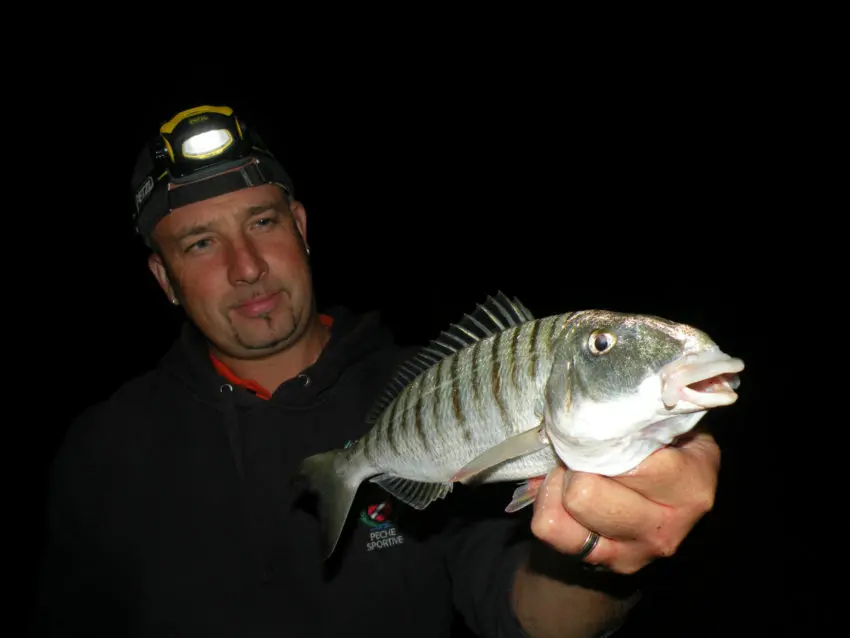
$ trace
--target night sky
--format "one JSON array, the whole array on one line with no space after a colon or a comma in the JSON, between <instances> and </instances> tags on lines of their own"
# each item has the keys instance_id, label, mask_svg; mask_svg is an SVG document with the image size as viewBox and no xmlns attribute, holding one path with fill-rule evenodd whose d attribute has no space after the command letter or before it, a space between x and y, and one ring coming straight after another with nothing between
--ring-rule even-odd
<instances>
[{"instance_id":1,"label":"night sky","mask_svg":"<svg viewBox=\"0 0 850 638\"><path fill-rule=\"evenodd\" d=\"M116 80L102 67L79 67L73 100L27 96L42 127L29 136L31 197L45 212L22 242L29 259L15 262L15 269L37 269L32 295L47 291L46 307L30 308L38 332L27 358L37 363L27 377L33 394L24 431L33 495L23 498L31 561L35 560L44 471L69 422L88 405L109 396L122 382L154 365L176 337L182 314L169 305L147 269L144 245L131 233L130 171L143 142L177 111L200 104L230 105L259 131L288 170L308 214L307 230L320 306L343 304L357 310L379 309L404 344L428 340L497 290L518 298L537 316L584 308L645 312L694 324L710 333L726 352L745 360L739 403L704 417L725 451L716 506L663 568L659 593L635 619L634 634L652 627L655 636L736 636L757 627L785 626L772 610L784 604L787 584L770 555L776 542L761 535L779 525L773 518L775 484L763 480L780 469L777 427L758 407L768 392L764 378L776 361L758 326L790 269L749 215L763 209L764 193L782 184L772 170L781 145L745 77L724 80L707 67L696 82L680 74L617 73L589 79L534 66L500 65L476 58L436 69L427 56L397 67L338 58L329 67L307 67L308 53L290 65L258 64L241 72L235 63L216 77L208 67L182 77L125 72ZM41 146L53 140L43 126L70 122L73 133L53 160L46 159Z\"/></svg>"}]
</instances>

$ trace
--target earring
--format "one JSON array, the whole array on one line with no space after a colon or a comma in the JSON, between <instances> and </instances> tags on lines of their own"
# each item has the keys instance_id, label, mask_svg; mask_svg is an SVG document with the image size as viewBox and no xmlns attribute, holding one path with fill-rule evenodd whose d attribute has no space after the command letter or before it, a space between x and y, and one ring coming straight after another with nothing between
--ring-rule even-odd
<instances>
[{"instance_id":1,"label":"earring","mask_svg":"<svg viewBox=\"0 0 850 638\"><path fill-rule=\"evenodd\" d=\"M173 296L171 299L171 303L177 306L178 302L177 298Z\"/></svg>"}]
</instances>

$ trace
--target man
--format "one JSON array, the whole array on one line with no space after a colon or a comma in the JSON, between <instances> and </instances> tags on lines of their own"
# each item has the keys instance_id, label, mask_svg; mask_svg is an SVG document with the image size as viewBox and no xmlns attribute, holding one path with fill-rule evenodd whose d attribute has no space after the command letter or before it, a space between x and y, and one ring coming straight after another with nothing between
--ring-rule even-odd
<instances>
[{"instance_id":1,"label":"man","mask_svg":"<svg viewBox=\"0 0 850 638\"><path fill-rule=\"evenodd\" d=\"M112 398L87 410L71 427L52 469L48 537L41 588L40 634L55 636L356 636L382 632L408 636L448 636L455 609L480 636L599 636L618 628L635 599L640 570L657 557L670 555L712 503L720 456L713 441L705 436L655 454L630 475L615 479L553 470L533 507L510 516L502 512L515 485L461 489L422 512L403 507L375 485L363 484L335 554L324 562L315 504L294 477L302 458L355 440L367 431L363 418L399 364L412 354L399 348L374 316L357 316L339 307L318 313L310 274L307 214L282 166L265 150L255 133L226 107L201 107L178 113L140 157L133 176L139 232L152 249L148 266L171 304L181 305L189 321L175 344L154 370L125 384Z\"/></svg>"}]
</instances>

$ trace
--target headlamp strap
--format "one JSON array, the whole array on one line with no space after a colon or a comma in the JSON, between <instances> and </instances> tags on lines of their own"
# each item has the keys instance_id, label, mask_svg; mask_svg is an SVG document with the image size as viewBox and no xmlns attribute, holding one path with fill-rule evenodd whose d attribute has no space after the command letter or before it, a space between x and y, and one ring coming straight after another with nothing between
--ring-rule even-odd
<instances>
[{"instance_id":1,"label":"headlamp strap","mask_svg":"<svg viewBox=\"0 0 850 638\"><path fill-rule=\"evenodd\" d=\"M256 160L239 169L183 185L179 187L168 191L169 205L170 210L206 199L244 188L272 182L271 175L267 175L260 164Z\"/></svg>"}]
</instances>

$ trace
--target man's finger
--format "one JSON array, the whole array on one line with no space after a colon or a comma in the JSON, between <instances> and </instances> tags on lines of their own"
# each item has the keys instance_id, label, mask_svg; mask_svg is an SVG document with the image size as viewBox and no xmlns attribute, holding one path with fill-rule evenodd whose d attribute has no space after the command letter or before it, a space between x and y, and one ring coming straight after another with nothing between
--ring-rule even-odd
<instances>
[{"instance_id":1,"label":"man's finger","mask_svg":"<svg viewBox=\"0 0 850 638\"><path fill-rule=\"evenodd\" d=\"M590 530L582 525L565 510L563 504L563 490L564 468L560 466L549 473L540 488L534 504L534 512L531 523L532 532L538 538L563 554L575 555L582 549ZM600 538L595 549L584 559L592 564L600 561L600 553L604 555L607 539Z\"/></svg>"},{"instance_id":2,"label":"man's finger","mask_svg":"<svg viewBox=\"0 0 850 638\"><path fill-rule=\"evenodd\" d=\"M641 539L650 536L663 526L670 514L668 507L650 500L634 490L610 478L599 475L579 472L568 473L568 480L565 485L562 478L563 491L562 506L580 524L601 534L610 539L622 541Z\"/></svg>"},{"instance_id":3,"label":"man's finger","mask_svg":"<svg viewBox=\"0 0 850 638\"><path fill-rule=\"evenodd\" d=\"M611 479L635 491L656 502L674 507L704 502L709 508L713 501L720 461L720 450L712 436L706 433L701 433L694 436L679 446L662 448L643 461L638 467L622 475Z\"/></svg>"}]
</instances>

